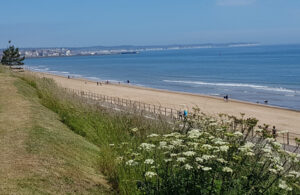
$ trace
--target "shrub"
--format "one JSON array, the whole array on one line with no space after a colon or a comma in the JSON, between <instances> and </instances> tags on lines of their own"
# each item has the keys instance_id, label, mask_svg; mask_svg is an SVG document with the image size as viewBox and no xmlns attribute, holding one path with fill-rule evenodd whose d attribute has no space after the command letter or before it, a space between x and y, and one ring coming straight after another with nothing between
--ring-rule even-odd
<instances>
[{"instance_id":1,"label":"shrub","mask_svg":"<svg viewBox=\"0 0 300 195\"><path fill-rule=\"evenodd\" d=\"M127 176L122 182L127 183L122 186L131 186L135 185L137 191L143 194L240 194L286 193L291 192L296 194L300 192L299 154L285 151L280 144L270 137L264 129L257 129L255 137L248 137L250 131L256 124L258 120L252 119L239 119L239 124L243 124L243 129L235 130L232 127L233 122L237 122L235 117L230 117L222 114L222 119L217 120L198 113L185 122L189 124L186 132L175 132L161 135L155 134L150 134L145 142L134 148L128 147L128 152L124 154L122 161L119 163L119 167ZM118 147L124 148L124 145ZM125 189L127 192L131 189Z\"/></svg>"}]
</instances>

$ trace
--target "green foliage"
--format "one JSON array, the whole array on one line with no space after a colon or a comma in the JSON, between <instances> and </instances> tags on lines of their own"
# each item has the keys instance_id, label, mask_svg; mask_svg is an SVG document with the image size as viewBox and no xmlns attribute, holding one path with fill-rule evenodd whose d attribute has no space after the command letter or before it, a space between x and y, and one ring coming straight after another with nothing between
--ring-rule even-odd
<instances>
[{"instance_id":1,"label":"green foliage","mask_svg":"<svg viewBox=\"0 0 300 195\"><path fill-rule=\"evenodd\" d=\"M258 121L254 118L239 118L222 114L217 118L205 115L195 108L194 115L189 117L183 122L174 125L172 134L170 125L162 121L148 120L137 114L130 114L115 112L111 110L102 108L94 103L67 93L62 89L57 87L53 81L48 79L40 79L30 76L21 77L36 88L42 104L59 114L61 120L75 132L83 136L91 142L99 146L100 150L99 168L108 178L113 187L121 194L256 194L264 193L273 194L277 193L284 194L290 193L299 194L300 190L299 155L284 151L278 143L272 138L266 127L256 128L254 138L249 135L255 128Z\"/></svg>"},{"instance_id":2,"label":"green foliage","mask_svg":"<svg viewBox=\"0 0 300 195\"><path fill-rule=\"evenodd\" d=\"M281 144L277 143L273 138L266 137L263 129L256 129L254 138L249 136L250 129L253 129L257 123L257 119L239 119L229 116L223 115L218 119L212 118L200 113L196 113L185 121L188 125L184 131L167 134L150 134L145 142L136 147L129 146L121 158L116 159L119 163L119 168L124 177L123 184L125 193L131 194L134 186L137 192L143 194L259 194L267 193L272 194L276 193L285 194L291 193L300 194L300 167L299 165L300 155L283 150ZM118 150L120 147L124 149L124 145L113 146Z\"/></svg>"},{"instance_id":3,"label":"green foliage","mask_svg":"<svg viewBox=\"0 0 300 195\"><path fill-rule=\"evenodd\" d=\"M19 50L19 49L14 47L14 45L10 45L7 49L3 51L3 55L1 61L2 64L5 65L9 66L20 65L24 65L23 60L24 62L25 57L21 57Z\"/></svg>"}]
</instances>

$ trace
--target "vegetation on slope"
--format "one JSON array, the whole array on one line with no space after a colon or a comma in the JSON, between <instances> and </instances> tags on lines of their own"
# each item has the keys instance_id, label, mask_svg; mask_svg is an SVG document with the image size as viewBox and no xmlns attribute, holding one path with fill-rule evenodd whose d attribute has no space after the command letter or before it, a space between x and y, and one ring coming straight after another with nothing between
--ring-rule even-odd
<instances>
[{"instance_id":1,"label":"vegetation on slope","mask_svg":"<svg viewBox=\"0 0 300 195\"><path fill-rule=\"evenodd\" d=\"M148 120L139 115L114 112L102 108L93 102L88 101L72 95L59 88L49 79L39 79L30 75L22 75L21 78L35 88L39 97L39 101L45 106L58 113L62 122L75 132L100 148L100 156L99 163L101 171L108 176L110 182L121 194L149 194L170 193L193 194L201 192L203 194L266 194L295 194L299 193L299 155L282 150L281 146L274 140L265 128L257 129L254 139L249 137L249 133L258 124L256 119L245 119L222 115L218 118L213 118L197 112L185 121L182 126L174 126L174 130L167 124L161 121ZM170 133L171 130L178 131L177 133Z\"/></svg>"},{"instance_id":2,"label":"vegetation on slope","mask_svg":"<svg viewBox=\"0 0 300 195\"><path fill-rule=\"evenodd\" d=\"M1 148L0 153L0 194L103 194L110 193L110 187L99 170L98 166L100 150L97 146L89 142L82 137L76 134L60 121L60 117L55 113L40 104L37 91L25 81L11 75L10 71L0 67L0 141Z\"/></svg>"}]
</instances>

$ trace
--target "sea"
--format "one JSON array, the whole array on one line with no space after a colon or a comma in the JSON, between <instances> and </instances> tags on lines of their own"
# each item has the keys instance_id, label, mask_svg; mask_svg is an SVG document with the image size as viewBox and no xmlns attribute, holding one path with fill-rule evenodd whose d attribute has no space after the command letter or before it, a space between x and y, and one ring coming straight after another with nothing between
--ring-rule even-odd
<instances>
[{"instance_id":1,"label":"sea","mask_svg":"<svg viewBox=\"0 0 300 195\"><path fill-rule=\"evenodd\" d=\"M143 86L153 88L182 92L186 92L221 97L228 95L230 99L234 99L261 104L266 104L296 110L300 110L300 45L259 45L261 46L205 48L150 51L145 51L134 54L127 54L92 56L54 57L46 58L30 58L25 60L25 65L33 71L46 72L59 75L84 78L96 81L106 81L126 83L128 79L131 85Z\"/></svg>"}]
</instances>

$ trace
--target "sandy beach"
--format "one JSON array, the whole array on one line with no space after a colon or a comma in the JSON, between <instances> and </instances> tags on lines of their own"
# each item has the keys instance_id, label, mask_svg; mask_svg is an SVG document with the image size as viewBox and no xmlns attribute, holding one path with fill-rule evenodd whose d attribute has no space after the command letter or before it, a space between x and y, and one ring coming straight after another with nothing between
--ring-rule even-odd
<instances>
[{"instance_id":1,"label":"sandy beach","mask_svg":"<svg viewBox=\"0 0 300 195\"><path fill-rule=\"evenodd\" d=\"M224 101L223 98L214 97L203 95L194 94L147 88L123 84L103 84L97 86L96 82L87 80L80 78L73 78L69 79L65 77L46 73L39 73L35 72L34 74L43 77L52 78L60 86L67 88L82 90L97 93L104 95L128 99L136 101L140 101L145 103L159 105L166 107L178 109L184 109L192 110L193 107L198 107L204 112L211 115L215 115L219 113L224 113L237 116L240 116L240 113L245 113L245 117L254 117L258 119L260 124L267 124L274 125L281 130L287 130L292 133L300 133L300 112L292 110L270 106L235 100Z\"/></svg>"}]
</instances>

